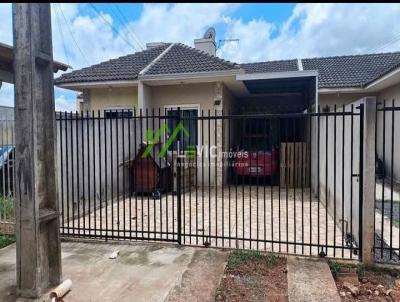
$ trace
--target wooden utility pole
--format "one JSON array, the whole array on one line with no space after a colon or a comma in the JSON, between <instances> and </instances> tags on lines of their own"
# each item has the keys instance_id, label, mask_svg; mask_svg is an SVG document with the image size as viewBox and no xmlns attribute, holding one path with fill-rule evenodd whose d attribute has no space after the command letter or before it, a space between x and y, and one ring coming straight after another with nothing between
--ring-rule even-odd
<instances>
[{"instance_id":1,"label":"wooden utility pole","mask_svg":"<svg viewBox=\"0 0 400 302\"><path fill-rule=\"evenodd\" d=\"M13 3L13 10L15 107L16 182L16 192L15 197L17 225L16 231L17 239L17 294L22 297L37 298L50 286L58 285L61 280L61 253L59 233L59 216L56 187L55 154L55 111L53 77L53 66L50 3Z\"/></svg>"}]
</instances>

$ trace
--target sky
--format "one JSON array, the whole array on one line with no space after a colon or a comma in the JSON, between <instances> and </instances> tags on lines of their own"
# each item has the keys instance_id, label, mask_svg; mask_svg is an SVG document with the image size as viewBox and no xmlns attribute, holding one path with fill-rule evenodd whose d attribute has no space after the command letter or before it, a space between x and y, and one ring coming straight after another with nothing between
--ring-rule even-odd
<instances>
[{"instance_id":1,"label":"sky","mask_svg":"<svg viewBox=\"0 0 400 302\"><path fill-rule=\"evenodd\" d=\"M400 29L397 25L400 19L400 4L288 4L230 4L226 3L208 4L191 3L181 4L153 4L81 3L65 4L57 3L51 5L52 13L52 23L53 55L54 59L70 65L75 70L144 49L147 42L181 42L193 47L193 39L202 37L207 28L213 26L216 30L216 40L218 45L217 56L238 63L285 59L383 52L400 51ZM12 45L12 16L10 3L0 3L0 42ZM75 110L77 92L55 87L56 110ZM0 89L0 105L13 106L13 85L4 83ZM218 42L225 39L239 39L239 42Z\"/></svg>"}]
</instances>

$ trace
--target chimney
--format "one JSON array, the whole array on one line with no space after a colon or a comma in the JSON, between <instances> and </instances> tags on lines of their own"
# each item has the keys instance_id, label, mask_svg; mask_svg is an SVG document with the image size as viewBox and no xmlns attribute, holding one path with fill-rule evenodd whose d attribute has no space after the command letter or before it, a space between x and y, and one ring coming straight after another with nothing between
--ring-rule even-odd
<instances>
[{"instance_id":1,"label":"chimney","mask_svg":"<svg viewBox=\"0 0 400 302\"><path fill-rule=\"evenodd\" d=\"M149 42L151 43L146 43L146 49L150 49L161 46L165 45L167 43L161 42Z\"/></svg>"},{"instance_id":2,"label":"chimney","mask_svg":"<svg viewBox=\"0 0 400 302\"><path fill-rule=\"evenodd\" d=\"M215 29L211 26L206 32L203 37L204 38L196 39L194 41L195 48L199 50L207 53L214 56L216 55L216 51L215 34L216 36Z\"/></svg>"}]
</instances>

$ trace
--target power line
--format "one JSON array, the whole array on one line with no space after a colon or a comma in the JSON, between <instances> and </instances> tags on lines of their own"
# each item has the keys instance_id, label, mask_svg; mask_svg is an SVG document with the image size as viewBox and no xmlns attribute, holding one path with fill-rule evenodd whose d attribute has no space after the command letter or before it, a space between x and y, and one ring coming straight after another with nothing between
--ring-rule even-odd
<instances>
[{"instance_id":1,"label":"power line","mask_svg":"<svg viewBox=\"0 0 400 302\"><path fill-rule=\"evenodd\" d=\"M61 37L64 53L64 55L68 65L70 65L70 62L68 57L67 52L66 46L62 29L61 28L59 17L58 11L56 6L54 5L53 4L56 17L57 25L59 33Z\"/></svg>"},{"instance_id":2,"label":"power line","mask_svg":"<svg viewBox=\"0 0 400 302\"><path fill-rule=\"evenodd\" d=\"M137 51L136 47L131 44L128 40L124 38L112 24L105 18L104 17L97 9L92 3L89 3L89 4L97 14L104 22L104 23L108 24L113 31L122 39L131 47L136 51Z\"/></svg>"},{"instance_id":3,"label":"power line","mask_svg":"<svg viewBox=\"0 0 400 302\"><path fill-rule=\"evenodd\" d=\"M144 51L145 47L144 45L136 34L132 28L132 32L129 27L126 27L128 31L134 38L136 42ZM114 4L114 6L123 20L126 24L129 23L117 5Z\"/></svg>"},{"instance_id":4,"label":"power line","mask_svg":"<svg viewBox=\"0 0 400 302\"><path fill-rule=\"evenodd\" d=\"M400 41L400 32L397 34L385 43L378 46L374 48L373 48L371 52L374 52L378 50L383 49L388 46L393 44L399 41Z\"/></svg>"},{"instance_id":5,"label":"power line","mask_svg":"<svg viewBox=\"0 0 400 302\"><path fill-rule=\"evenodd\" d=\"M62 10L61 6L59 6L59 9L63 17L69 31L73 41L75 45L80 52L82 56L87 64L87 65L91 65L90 64L81 48L80 49L79 45L75 39L71 28L69 23Z\"/></svg>"}]
</instances>

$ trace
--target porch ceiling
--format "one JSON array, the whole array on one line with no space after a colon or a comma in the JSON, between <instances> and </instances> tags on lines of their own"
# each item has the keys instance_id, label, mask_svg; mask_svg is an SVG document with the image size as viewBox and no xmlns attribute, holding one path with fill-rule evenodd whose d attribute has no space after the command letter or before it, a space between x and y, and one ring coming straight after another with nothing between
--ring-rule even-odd
<instances>
[{"instance_id":1,"label":"porch ceiling","mask_svg":"<svg viewBox=\"0 0 400 302\"><path fill-rule=\"evenodd\" d=\"M260 94L283 93L305 93L309 88L315 79L314 77L300 77L298 78L291 78L269 79L245 80L243 82L247 89L251 94Z\"/></svg>"}]
</instances>

